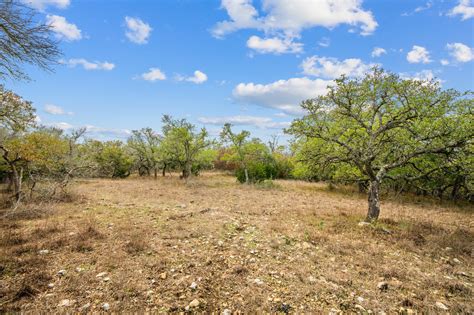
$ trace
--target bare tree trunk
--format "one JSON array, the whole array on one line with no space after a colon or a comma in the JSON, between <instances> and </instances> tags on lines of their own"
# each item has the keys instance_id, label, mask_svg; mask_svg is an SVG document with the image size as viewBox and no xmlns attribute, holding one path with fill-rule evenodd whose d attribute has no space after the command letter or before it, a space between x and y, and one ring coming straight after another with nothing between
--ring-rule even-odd
<instances>
[{"instance_id":1,"label":"bare tree trunk","mask_svg":"<svg viewBox=\"0 0 474 315\"><path fill-rule=\"evenodd\" d=\"M158 170L155 166L154 171L154 179L156 180L158 176Z\"/></svg>"},{"instance_id":2,"label":"bare tree trunk","mask_svg":"<svg viewBox=\"0 0 474 315\"><path fill-rule=\"evenodd\" d=\"M165 177L166 175L167 164L165 163L163 168L162 171L162 176Z\"/></svg>"},{"instance_id":3,"label":"bare tree trunk","mask_svg":"<svg viewBox=\"0 0 474 315\"><path fill-rule=\"evenodd\" d=\"M377 220L379 216L380 212L380 200L379 196L380 182L376 180L372 180L370 183L369 189L368 200L368 212L366 220L368 222L372 222Z\"/></svg>"},{"instance_id":4,"label":"bare tree trunk","mask_svg":"<svg viewBox=\"0 0 474 315\"><path fill-rule=\"evenodd\" d=\"M23 169L20 170L20 174L18 171L15 165L13 164L11 165L12 171L12 178L13 182L14 194L15 201L19 201L21 197L21 185L23 173Z\"/></svg>"},{"instance_id":5,"label":"bare tree trunk","mask_svg":"<svg viewBox=\"0 0 474 315\"><path fill-rule=\"evenodd\" d=\"M245 166L244 170L245 178L245 183L248 184L249 182L249 176L247 168Z\"/></svg>"}]
</instances>

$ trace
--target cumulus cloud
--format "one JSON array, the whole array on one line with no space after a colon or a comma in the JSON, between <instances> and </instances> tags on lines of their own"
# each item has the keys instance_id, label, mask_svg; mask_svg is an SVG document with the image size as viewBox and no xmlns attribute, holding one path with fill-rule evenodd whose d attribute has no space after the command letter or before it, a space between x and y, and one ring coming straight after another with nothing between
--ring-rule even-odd
<instances>
[{"instance_id":1,"label":"cumulus cloud","mask_svg":"<svg viewBox=\"0 0 474 315\"><path fill-rule=\"evenodd\" d=\"M178 75L176 78L178 81L184 81L191 82L197 84L201 84L207 81L208 77L207 76L204 72L197 70L195 72L194 70L194 75L189 77L183 76Z\"/></svg>"},{"instance_id":2,"label":"cumulus cloud","mask_svg":"<svg viewBox=\"0 0 474 315\"><path fill-rule=\"evenodd\" d=\"M46 15L46 23L51 26L52 29L56 34L58 38L63 39L67 41L74 41L82 39L82 34L80 29L74 24L68 22L65 17L60 16L56 15Z\"/></svg>"},{"instance_id":3,"label":"cumulus cloud","mask_svg":"<svg viewBox=\"0 0 474 315\"><path fill-rule=\"evenodd\" d=\"M380 57L382 55L387 53L387 52L384 48L378 47L374 47L374 48L371 53L371 56L374 57Z\"/></svg>"},{"instance_id":4,"label":"cumulus cloud","mask_svg":"<svg viewBox=\"0 0 474 315\"><path fill-rule=\"evenodd\" d=\"M434 80L440 84L444 82L444 81L437 77L436 76L432 70L421 70L423 71L412 73L401 73L400 76L402 79L418 81L430 81Z\"/></svg>"},{"instance_id":5,"label":"cumulus cloud","mask_svg":"<svg viewBox=\"0 0 474 315\"><path fill-rule=\"evenodd\" d=\"M466 20L474 17L474 7L471 0L460 0L457 6L456 6L447 14L450 16L455 16L460 15L462 20Z\"/></svg>"},{"instance_id":6,"label":"cumulus cloud","mask_svg":"<svg viewBox=\"0 0 474 315\"><path fill-rule=\"evenodd\" d=\"M257 36L251 36L247 42L247 47L254 50L259 53L263 54L270 53L276 54L295 53L299 53L303 51L303 44L295 42L290 38L280 38L276 37L268 38L261 38Z\"/></svg>"},{"instance_id":7,"label":"cumulus cloud","mask_svg":"<svg viewBox=\"0 0 474 315\"><path fill-rule=\"evenodd\" d=\"M44 109L45 111L46 112L52 115L73 115L73 113L71 112L66 112L62 107L51 104L47 104Z\"/></svg>"},{"instance_id":8,"label":"cumulus cloud","mask_svg":"<svg viewBox=\"0 0 474 315\"><path fill-rule=\"evenodd\" d=\"M451 43L446 46L449 51L450 51L450 55L458 62L463 62L461 63L472 61L474 58L474 50L470 47L464 44L460 43Z\"/></svg>"},{"instance_id":9,"label":"cumulus cloud","mask_svg":"<svg viewBox=\"0 0 474 315\"><path fill-rule=\"evenodd\" d=\"M125 19L127 30L125 34L128 39L132 42L138 44L146 44L150 35L152 30L151 26L140 19L126 16Z\"/></svg>"},{"instance_id":10,"label":"cumulus cloud","mask_svg":"<svg viewBox=\"0 0 474 315\"><path fill-rule=\"evenodd\" d=\"M322 77L332 79L337 78L344 74L344 75L352 77L358 77L362 76L369 71L371 67L375 66L377 64L365 64L362 60L354 58L347 59L340 61L335 58L313 56L307 58L300 64L304 74L318 77Z\"/></svg>"},{"instance_id":11,"label":"cumulus cloud","mask_svg":"<svg viewBox=\"0 0 474 315\"><path fill-rule=\"evenodd\" d=\"M441 65L445 66L448 65L449 65L449 60L445 59L441 59L440 61Z\"/></svg>"},{"instance_id":12,"label":"cumulus cloud","mask_svg":"<svg viewBox=\"0 0 474 315\"><path fill-rule=\"evenodd\" d=\"M266 117L253 116L249 116L235 115L237 116L215 117L199 117L198 120L200 123L212 125L223 125L226 123L230 123L237 126L253 126L262 129L276 129L288 127L291 125L291 122L278 122L274 121L270 118Z\"/></svg>"},{"instance_id":13,"label":"cumulus cloud","mask_svg":"<svg viewBox=\"0 0 474 315\"><path fill-rule=\"evenodd\" d=\"M46 7L50 6L62 9L67 8L70 4L70 0L22 0L23 3L34 8L43 11Z\"/></svg>"},{"instance_id":14,"label":"cumulus cloud","mask_svg":"<svg viewBox=\"0 0 474 315\"><path fill-rule=\"evenodd\" d=\"M425 63L423 64L429 63L433 60L430 59L430 54L428 50L425 47L414 45L411 51L407 54L406 58L409 63Z\"/></svg>"},{"instance_id":15,"label":"cumulus cloud","mask_svg":"<svg viewBox=\"0 0 474 315\"><path fill-rule=\"evenodd\" d=\"M140 77L144 80L149 81L165 80L166 78L166 76L164 72L163 72L158 68L150 68L148 72L143 73Z\"/></svg>"},{"instance_id":16,"label":"cumulus cloud","mask_svg":"<svg viewBox=\"0 0 474 315\"><path fill-rule=\"evenodd\" d=\"M101 62L97 61L91 62L83 58L75 58L77 59L61 60L60 59L60 63L67 65L69 67L73 68L77 66L81 66L86 70L99 70L110 71L114 69L115 65L106 61L105 62Z\"/></svg>"},{"instance_id":17,"label":"cumulus cloud","mask_svg":"<svg viewBox=\"0 0 474 315\"><path fill-rule=\"evenodd\" d=\"M231 32L241 29L255 29L262 30L266 32L281 32L291 37L298 36L302 30L309 28L320 26L332 29L341 24L345 24L360 27L362 35L368 35L374 32L378 25L373 16L371 11L364 10L361 6L361 0L346 0L342 1L324 0L265 0L262 4L262 10L265 14L260 16L258 11L253 5L251 0L221 0L221 7L227 11L230 19L226 21L219 22L212 31L213 35L217 37L222 37Z\"/></svg>"},{"instance_id":18,"label":"cumulus cloud","mask_svg":"<svg viewBox=\"0 0 474 315\"><path fill-rule=\"evenodd\" d=\"M287 114L296 115L304 113L299 105L304 100L322 95L327 93L327 86L334 82L320 79L313 80L306 77L301 78L291 78L287 80L281 80L268 84L241 83L236 86L233 91L233 97L237 102L261 106L279 110Z\"/></svg>"}]
</instances>

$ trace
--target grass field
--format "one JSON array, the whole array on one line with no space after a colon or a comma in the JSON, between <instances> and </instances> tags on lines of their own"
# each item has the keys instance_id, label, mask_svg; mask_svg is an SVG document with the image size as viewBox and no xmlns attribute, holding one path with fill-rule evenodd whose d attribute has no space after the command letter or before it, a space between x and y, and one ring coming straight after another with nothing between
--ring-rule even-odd
<instances>
[{"instance_id":1,"label":"grass field","mask_svg":"<svg viewBox=\"0 0 474 315\"><path fill-rule=\"evenodd\" d=\"M184 183L176 177L153 179L132 178L124 180L80 180L71 187L71 200L67 202L47 203L27 206L28 211L1 218L0 265L0 312L21 311L36 313L62 312L131 311L200 312L308 312L312 311L337 312L391 312L415 310L430 312L473 312L474 213L469 204L461 207L415 198L387 198L382 201L382 218L376 225L358 225L365 216L367 204L366 197L348 189L329 190L326 185L293 181L276 181L274 185L256 186L238 185L233 177L209 173Z\"/></svg>"}]
</instances>

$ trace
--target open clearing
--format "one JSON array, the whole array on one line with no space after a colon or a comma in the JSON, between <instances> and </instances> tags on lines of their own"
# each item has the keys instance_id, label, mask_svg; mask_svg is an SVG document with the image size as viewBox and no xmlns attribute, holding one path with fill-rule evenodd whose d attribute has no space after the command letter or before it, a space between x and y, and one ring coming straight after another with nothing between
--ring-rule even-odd
<instances>
[{"instance_id":1,"label":"open clearing","mask_svg":"<svg viewBox=\"0 0 474 315\"><path fill-rule=\"evenodd\" d=\"M442 311L441 303L452 312L474 312L473 299L474 216L472 208L442 205L426 200L382 200L382 217L378 224L371 226L358 226L366 214L367 202L365 196L349 191L329 191L326 185L293 181L277 181L277 187L261 188L237 184L234 177L210 173L184 183L176 177L153 179L133 178L122 180L81 180L71 187L74 198L68 203L45 204L41 209L43 215L1 219L0 268L0 312L18 311L39 312L94 312L108 306L110 311L229 311L302 312L316 311L371 312L410 310Z\"/></svg>"}]
</instances>

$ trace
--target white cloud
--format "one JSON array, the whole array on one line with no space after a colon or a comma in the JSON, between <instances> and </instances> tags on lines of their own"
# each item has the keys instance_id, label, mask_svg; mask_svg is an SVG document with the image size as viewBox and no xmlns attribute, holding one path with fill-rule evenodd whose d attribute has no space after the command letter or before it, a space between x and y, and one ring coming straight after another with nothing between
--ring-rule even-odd
<instances>
[{"instance_id":1,"label":"white cloud","mask_svg":"<svg viewBox=\"0 0 474 315\"><path fill-rule=\"evenodd\" d=\"M449 65L449 61L446 59L441 59L440 61L441 65L443 65L444 66Z\"/></svg>"},{"instance_id":2,"label":"white cloud","mask_svg":"<svg viewBox=\"0 0 474 315\"><path fill-rule=\"evenodd\" d=\"M450 16L462 15L461 20L466 20L474 17L474 7L471 0L460 0L458 5L453 8L448 14Z\"/></svg>"},{"instance_id":3,"label":"white cloud","mask_svg":"<svg viewBox=\"0 0 474 315\"><path fill-rule=\"evenodd\" d=\"M358 77L362 76L369 71L371 67L375 66L377 64L365 64L362 60L353 58L347 59L340 61L335 58L313 56L305 59L301 64L301 68L303 69L303 73L309 75L318 77L322 77L332 79L337 78L344 74L344 75L352 77Z\"/></svg>"},{"instance_id":4,"label":"white cloud","mask_svg":"<svg viewBox=\"0 0 474 315\"><path fill-rule=\"evenodd\" d=\"M44 109L45 111L46 112L52 115L73 115L73 113L71 112L66 112L62 107L51 104L47 104Z\"/></svg>"},{"instance_id":5,"label":"white cloud","mask_svg":"<svg viewBox=\"0 0 474 315\"><path fill-rule=\"evenodd\" d=\"M474 58L474 50L468 46L464 44L460 43L451 43L446 45L447 49L450 51L450 55L457 61L460 62L468 62L473 60Z\"/></svg>"},{"instance_id":6,"label":"white cloud","mask_svg":"<svg viewBox=\"0 0 474 315\"><path fill-rule=\"evenodd\" d=\"M149 24L146 23L141 20L142 19L130 17L126 16L125 19L127 30L125 34L128 39L132 42L138 44L146 44L151 33L152 29Z\"/></svg>"},{"instance_id":7,"label":"white cloud","mask_svg":"<svg viewBox=\"0 0 474 315\"><path fill-rule=\"evenodd\" d=\"M240 29L256 29L265 31L266 33L281 32L290 37L297 37L302 30L309 28L320 26L332 29L341 24L346 24L360 27L362 35L369 35L376 29L378 25L373 16L372 12L364 10L361 6L362 0L345 0L341 1L327 0L264 0L262 4L262 10L266 15L259 16L257 9L253 6L251 0L221 0L221 7L227 11L230 19L226 21L219 22L212 31L213 35L217 37L222 37L227 34Z\"/></svg>"},{"instance_id":8,"label":"white cloud","mask_svg":"<svg viewBox=\"0 0 474 315\"><path fill-rule=\"evenodd\" d=\"M247 47L248 47L262 54L271 53L276 54L295 53L299 53L303 51L303 44L294 42L291 38L280 38L276 37L270 38L261 38L257 36L251 36L247 42Z\"/></svg>"},{"instance_id":9,"label":"white cloud","mask_svg":"<svg viewBox=\"0 0 474 315\"><path fill-rule=\"evenodd\" d=\"M68 22L65 17L60 16L56 15L46 15L46 23L51 26L53 31L56 33L57 37L63 39L67 41L73 41L82 39L81 30L74 24Z\"/></svg>"},{"instance_id":10,"label":"white cloud","mask_svg":"<svg viewBox=\"0 0 474 315\"><path fill-rule=\"evenodd\" d=\"M46 7L51 6L62 9L67 8L70 4L70 0L23 0L21 1L27 5L42 11L46 8Z\"/></svg>"},{"instance_id":11,"label":"white cloud","mask_svg":"<svg viewBox=\"0 0 474 315\"><path fill-rule=\"evenodd\" d=\"M374 49L372 51L371 56L374 57L380 57L382 55L387 53L387 52L384 48L378 47L374 47Z\"/></svg>"},{"instance_id":12,"label":"white cloud","mask_svg":"<svg viewBox=\"0 0 474 315\"><path fill-rule=\"evenodd\" d=\"M207 81L208 77L207 76L204 72L197 70L195 72L194 70L194 75L192 76L187 77L178 75L176 78L179 81L185 81L192 82L197 84L201 84Z\"/></svg>"},{"instance_id":13,"label":"white cloud","mask_svg":"<svg viewBox=\"0 0 474 315\"><path fill-rule=\"evenodd\" d=\"M150 81L165 80L166 78L166 76L164 72L163 72L158 68L149 68L149 71L145 73L144 73L140 76L143 80Z\"/></svg>"},{"instance_id":14,"label":"white cloud","mask_svg":"<svg viewBox=\"0 0 474 315\"><path fill-rule=\"evenodd\" d=\"M276 129L288 127L291 125L291 122L275 122L270 118L266 117L250 116L246 116L236 115L238 116L216 117L199 117L198 120L200 123L212 125L223 125L226 123L230 123L237 126L252 126L263 129Z\"/></svg>"},{"instance_id":15,"label":"white cloud","mask_svg":"<svg viewBox=\"0 0 474 315\"><path fill-rule=\"evenodd\" d=\"M251 104L276 109L288 114L302 114L304 112L299 105L304 100L316 97L327 93L327 86L334 82L320 79L313 80L306 77L301 78L291 78L287 80L281 80L268 84L241 83L236 86L233 91L233 98L237 101L241 103Z\"/></svg>"},{"instance_id":16,"label":"white cloud","mask_svg":"<svg viewBox=\"0 0 474 315\"><path fill-rule=\"evenodd\" d=\"M423 11L430 9L433 5L433 1L431 0L429 2L428 0L424 6L419 6L415 8L412 12L406 12L401 15L404 16L410 16Z\"/></svg>"},{"instance_id":17,"label":"white cloud","mask_svg":"<svg viewBox=\"0 0 474 315\"><path fill-rule=\"evenodd\" d=\"M109 71L114 69L115 65L106 61L104 62L95 61L93 62L87 61L86 59L80 58L76 58L78 59L60 60L60 63L67 65L69 67L73 68L77 66L81 66L86 70L102 70Z\"/></svg>"},{"instance_id":18,"label":"white cloud","mask_svg":"<svg viewBox=\"0 0 474 315\"><path fill-rule=\"evenodd\" d=\"M323 37L318 43L319 46L324 47L325 47L325 48L330 46L330 39L327 37Z\"/></svg>"},{"instance_id":19,"label":"white cloud","mask_svg":"<svg viewBox=\"0 0 474 315\"><path fill-rule=\"evenodd\" d=\"M414 45L411 51L407 54L406 58L409 63L422 63L426 64L431 62L430 55L429 51L425 48L421 46Z\"/></svg>"},{"instance_id":20,"label":"white cloud","mask_svg":"<svg viewBox=\"0 0 474 315\"><path fill-rule=\"evenodd\" d=\"M74 126L66 122L59 122L55 123L52 123L48 124L48 126L59 129L64 130L69 130L74 128Z\"/></svg>"},{"instance_id":21,"label":"white cloud","mask_svg":"<svg viewBox=\"0 0 474 315\"><path fill-rule=\"evenodd\" d=\"M129 137L132 133L130 130L126 129L116 129L104 128L91 125L87 125L85 126L87 134L92 135L97 138L103 139L116 138L125 138Z\"/></svg>"},{"instance_id":22,"label":"white cloud","mask_svg":"<svg viewBox=\"0 0 474 315\"><path fill-rule=\"evenodd\" d=\"M422 70L422 71L414 73L401 73L400 76L402 79L418 81L430 81L434 80L440 84L444 82L444 81L436 77L432 70Z\"/></svg>"}]
</instances>

